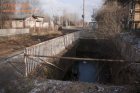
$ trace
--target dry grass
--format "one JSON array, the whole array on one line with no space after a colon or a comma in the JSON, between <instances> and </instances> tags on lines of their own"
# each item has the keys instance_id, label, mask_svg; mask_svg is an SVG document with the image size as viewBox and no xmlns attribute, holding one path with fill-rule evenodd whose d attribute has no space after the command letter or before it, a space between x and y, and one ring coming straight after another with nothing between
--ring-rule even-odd
<instances>
[{"instance_id":1,"label":"dry grass","mask_svg":"<svg viewBox=\"0 0 140 93\"><path fill-rule=\"evenodd\" d=\"M62 35L62 32L58 31L50 31L44 34L48 35Z\"/></svg>"},{"instance_id":2,"label":"dry grass","mask_svg":"<svg viewBox=\"0 0 140 93\"><path fill-rule=\"evenodd\" d=\"M31 30L30 28L30 34L33 35L37 35L41 36L44 35L42 36L47 35L62 35L62 33L61 32L56 30L42 29L36 28L36 30L32 28Z\"/></svg>"}]
</instances>

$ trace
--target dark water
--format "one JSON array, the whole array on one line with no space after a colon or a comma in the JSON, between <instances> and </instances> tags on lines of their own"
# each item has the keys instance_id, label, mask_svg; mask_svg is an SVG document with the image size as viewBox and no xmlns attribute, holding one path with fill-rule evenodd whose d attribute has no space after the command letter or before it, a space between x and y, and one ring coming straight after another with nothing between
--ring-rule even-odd
<instances>
[{"instance_id":1,"label":"dark water","mask_svg":"<svg viewBox=\"0 0 140 93\"><path fill-rule=\"evenodd\" d=\"M96 64L94 63L83 61L84 62L79 62L78 65L78 79L79 81L88 82L96 82L97 81L97 77L96 74L97 76L97 71Z\"/></svg>"},{"instance_id":2,"label":"dark water","mask_svg":"<svg viewBox=\"0 0 140 93\"><path fill-rule=\"evenodd\" d=\"M105 84L111 82L111 78L110 67L109 68L108 64L100 63L102 64L100 64L96 62L81 61L79 62L75 62L75 64L73 64L73 65L64 78L64 80L67 80L78 81L92 83L98 82L99 83L103 83Z\"/></svg>"}]
</instances>

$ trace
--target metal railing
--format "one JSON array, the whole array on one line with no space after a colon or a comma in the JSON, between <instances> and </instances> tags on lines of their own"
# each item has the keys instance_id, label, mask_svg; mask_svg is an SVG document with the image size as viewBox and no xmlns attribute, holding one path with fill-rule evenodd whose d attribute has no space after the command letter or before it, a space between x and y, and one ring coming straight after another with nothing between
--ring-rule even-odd
<instances>
[{"instance_id":1,"label":"metal railing","mask_svg":"<svg viewBox=\"0 0 140 93\"><path fill-rule=\"evenodd\" d=\"M14 53L4 58L1 58L0 61L0 66L1 64L0 69L2 70L9 71L10 70L14 72L9 73L13 75L13 77L16 76L14 77L21 75L19 76L24 76L25 75L25 71L24 56L24 52L23 51L19 51L19 52ZM7 72L3 74L8 74L8 72Z\"/></svg>"},{"instance_id":2,"label":"metal railing","mask_svg":"<svg viewBox=\"0 0 140 93\"><path fill-rule=\"evenodd\" d=\"M42 59L43 60L47 62L50 59L46 57L41 58L39 57L32 57L27 55L39 55L50 56L54 56L59 54L63 51L68 47L74 43L78 40L79 40L80 36L80 32L75 32L70 34L69 34L55 38L44 42L40 43L36 45L34 45L25 49L24 52L25 55L24 56L25 65L26 69L26 76L28 76L28 74L32 72L36 67L42 63L43 63Z\"/></svg>"}]
</instances>

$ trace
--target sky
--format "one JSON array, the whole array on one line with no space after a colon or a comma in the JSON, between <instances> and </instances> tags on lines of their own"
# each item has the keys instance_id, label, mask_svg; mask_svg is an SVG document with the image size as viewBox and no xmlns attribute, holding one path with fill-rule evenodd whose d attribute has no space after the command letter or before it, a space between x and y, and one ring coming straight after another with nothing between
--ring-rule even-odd
<instances>
[{"instance_id":1,"label":"sky","mask_svg":"<svg viewBox=\"0 0 140 93\"><path fill-rule=\"evenodd\" d=\"M49 14L50 16L57 15L61 15L65 12L73 13L77 13L80 18L82 18L81 15L82 15L82 11L83 7L82 8L83 4L83 0L40 0L41 6L44 11L45 12ZM85 0L86 4L85 2L85 17L86 21L90 21L91 20L91 16L93 11L93 9L99 9L102 5L103 1L101 0Z\"/></svg>"}]
</instances>

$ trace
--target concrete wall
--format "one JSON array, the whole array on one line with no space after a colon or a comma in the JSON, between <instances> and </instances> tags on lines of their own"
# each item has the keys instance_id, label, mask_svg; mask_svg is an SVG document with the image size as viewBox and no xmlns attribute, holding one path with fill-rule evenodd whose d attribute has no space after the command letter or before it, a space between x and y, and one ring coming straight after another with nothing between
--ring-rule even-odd
<instances>
[{"instance_id":1,"label":"concrete wall","mask_svg":"<svg viewBox=\"0 0 140 93\"><path fill-rule=\"evenodd\" d=\"M137 37L131 33L121 33L121 34L117 36L113 39L113 38L109 40L112 41L113 41L118 51L119 53L120 51L120 55L116 55L116 57L121 55L123 59L127 60L128 61L130 62L123 63L115 62L117 63L112 63L110 64L113 80L114 83L121 84L119 83L126 84L131 84L129 83L135 84L136 82L140 82L140 38ZM93 32L81 32L81 34L80 38L93 38L98 39L102 37L96 37L95 33ZM110 46L112 46L111 44Z\"/></svg>"},{"instance_id":2,"label":"concrete wall","mask_svg":"<svg viewBox=\"0 0 140 93\"><path fill-rule=\"evenodd\" d=\"M44 22L43 24L43 28L49 28L49 23L48 22Z\"/></svg>"},{"instance_id":3,"label":"concrete wall","mask_svg":"<svg viewBox=\"0 0 140 93\"><path fill-rule=\"evenodd\" d=\"M80 34L80 38L86 38L84 39L88 38L88 39L92 38L96 38L95 33L94 31L82 31Z\"/></svg>"},{"instance_id":4,"label":"concrete wall","mask_svg":"<svg viewBox=\"0 0 140 93\"><path fill-rule=\"evenodd\" d=\"M128 61L130 61L126 63L122 63L112 64L112 73L113 71L112 75L116 78L114 78L114 82L119 83L137 84L139 81L140 83L140 38L137 37L131 33L123 33L121 34L114 39L114 44L115 42L116 47L120 53L123 58Z\"/></svg>"},{"instance_id":5,"label":"concrete wall","mask_svg":"<svg viewBox=\"0 0 140 93\"><path fill-rule=\"evenodd\" d=\"M28 34L29 33L29 29L0 29L0 36L9 36L23 34Z\"/></svg>"},{"instance_id":6,"label":"concrete wall","mask_svg":"<svg viewBox=\"0 0 140 93\"><path fill-rule=\"evenodd\" d=\"M40 28L38 27L42 28L43 26L43 22L36 22L36 27L37 27Z\"/></svg>"},{"instance_id":7,"label":"concrete wall","mask_svg":"<svg viewBox=\"0 0 140 93\"><path fill-rule=\"evenodd\" d=\"M118 35L115 41L116 46L117 48L120 52L122 56L122 57L131 62L135 61L140 62L140 38L138 38L133 35L129 33L122 33L119 37Z\"/></svg>"}]
</instances>

